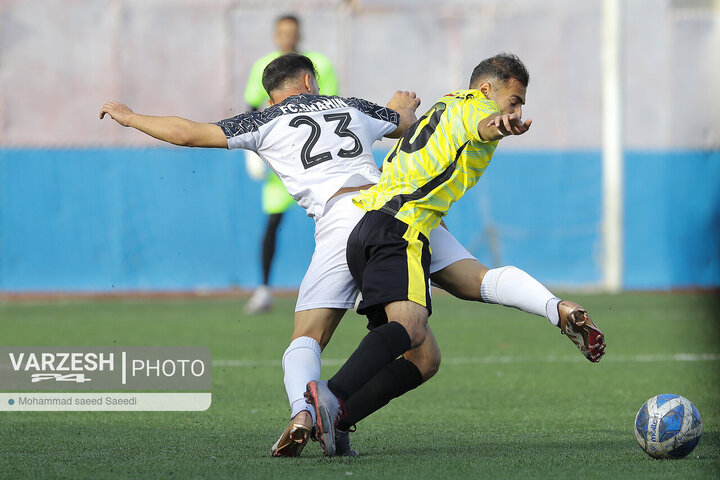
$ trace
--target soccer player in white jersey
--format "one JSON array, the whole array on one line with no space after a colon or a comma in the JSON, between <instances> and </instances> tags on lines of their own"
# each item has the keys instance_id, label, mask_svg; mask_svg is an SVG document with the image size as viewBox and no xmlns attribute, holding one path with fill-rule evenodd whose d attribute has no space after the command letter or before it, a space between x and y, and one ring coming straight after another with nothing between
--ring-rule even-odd
<instances>
[{"instance_id":1,"label":"soccer player in white jersey","mask_svg":"<svg viewBox=\"0 0 720 480\"><path fill-rule=\"evenodd\" d=\"M289 192L315 221L316 248L310 265L300 287L291 342L283 356L284 380L292 411L290 423L271 450L274 456L298 456L309 439L314 420L303 395L308 381L320 379L320 355L347 309L353 307L357 288L348 270L345 255L347 237L365 212L351 202L357 191L378 183L379 173L371 153L371 144L383 136L400 137L416 119L414 111L420 103L412 92L396 92L385 108L362 99L319 96L313 63L303 55L287 54L270 63L264 72L263 83L271 98L271 107L261 112L246 113L212 124L195 122L178 117L160 117L137 114L121 103L110 102L101 107L100 118L107 114L123 126L130 126L161 140L181 146L249 149L255 151L281 179ZM559 299L526 273L514 267L490 270L475 259L441 226L431 232L432 261L430 269L432 279L447 291L460 298L510 306L545 317L555 324L563 320L558 310ZM420 384L436 374L440 360L439 348L429 328L425 342L398 359L401 368L414 368ZM353 455L346 432L339 432L333 454ZM488 271L492 271L494 298L482 297L481 286ZM380 391L376 394L385 404L405 391Z\"/></svg>"}]
</instances>

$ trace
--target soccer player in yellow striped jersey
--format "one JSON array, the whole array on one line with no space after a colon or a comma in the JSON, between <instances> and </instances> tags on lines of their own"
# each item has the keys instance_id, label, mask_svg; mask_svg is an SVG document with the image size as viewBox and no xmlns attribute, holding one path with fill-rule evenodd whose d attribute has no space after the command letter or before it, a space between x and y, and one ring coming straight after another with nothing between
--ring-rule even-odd
<instances>
[{"instance_id":1,"label":"soccer player in yellow striped jersey","mask_svg":"<svg viewBox=\"0 0 720 480\"><path fill-rule=\"evenodd\" d=\"M370 331L335 375L327 381L312 381L307 384L306 398L316 411L318 439L327 454L332 456L335 437L395 398L413 389L434 375L440 363L440 352L427 322L432 309L428 288L430 256L428 237L454 202L476 183L487 167L500 139L508 135L521 135L528 131L532 121L521 118L529 76L525 66L514 54L500 54L482 61L473 71L468 90L458 90L443 97L400 138L385 160L378 184L357 195L353 201L366 211L347 239L346 264L363 295L357 313L367 314ZM559 299L528 274L513 266L489 269L475 260L453 266L461 284L472 282L472 265L481 272L481 301L511 306L542 314L562 330L591 362L599 361L605 350L604 338L581 306Z\"/></svg>"},{"instance_id":2,"label":"soccer player in yellow striped jersey","mask_svg":"<svg viewBox=\"0 0 720 480\"><path fill-rule=\"evenodd\" d=\"M430 258L429 236L453 203L475 184L491 160L499 139L507 135L521 135L529 129L531 122L521 120L529 74L521 61L515 55L501 54L481 62L473 72L468 90L460 90L443 97L419 120L408 129L385 159L379 183L354 197L354 202L367 211L349 236L346 253L348 268L363 293L357 312L367 315L371 330L336 374L327 382L309 382L306 397L316 410L319 439L324 449L334 441L334 425L345 428L341 405L352 399L366 396L372 400L351 402L362 412L357 419L380 407L390 398L378 399L369 390L383 374L392 381L382 381L398 396L418 385L424 379L411 369L393 369L395 359L412 349L420 347L431 334L427 322L431 309L428 287ZM439 357L439 352L426 352L428 357ZM429 350L438 349L435 343Z\"/></svg>"},{"instance_id":3,"label":"soccer player in yellow striped jersey","mask_svg":"<svg viewBox=\"0 0 720 480\"><path fill-rule=\"evenodd\" d=\"M491 160L499 139L508 134L523 134L532 121L521 122L521 118L527 82L527 73L519 79L514 77L489 79L483 76L480 82L471 83L472 88L453 92L444 96L400 139L386 157L380 182L356 197L353 202L365 210L380 210L417 229L428 238L430 231L437 226L452 204L479 180Z\"/></svg>"}]
</instances>

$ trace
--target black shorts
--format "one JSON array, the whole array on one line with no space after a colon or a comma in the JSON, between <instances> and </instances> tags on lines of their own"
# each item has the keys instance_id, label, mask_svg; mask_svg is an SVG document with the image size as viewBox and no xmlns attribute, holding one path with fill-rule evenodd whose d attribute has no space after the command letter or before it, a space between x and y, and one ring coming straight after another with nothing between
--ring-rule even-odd
<instances>
[{"instance_id":1,"label":"black shorts","mask_svg":"<svg viewBox=\"0 0 720 480\"><path fill-rule=\"evenodd\" d=\"M388 214L377 211L368 211L350 234L346 251L348 267L352 276L360 287L362 298L358 308L358 313L367 315L369 322L368 328L373 328L388 322L384 308L386 304L396 301L409 300L426 307L431 314L431 302L428 282L429 278L430 254L429 240L418 230Z\"/></svg>"}]
</instances>

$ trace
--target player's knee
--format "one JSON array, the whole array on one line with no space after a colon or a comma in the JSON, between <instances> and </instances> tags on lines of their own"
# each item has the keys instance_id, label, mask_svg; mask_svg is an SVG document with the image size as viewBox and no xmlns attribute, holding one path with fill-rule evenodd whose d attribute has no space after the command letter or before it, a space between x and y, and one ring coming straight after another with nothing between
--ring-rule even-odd
<instances>
[{"instance_id":1,"label":"player's knee","mask_svg":"<svg viewBox=\"0 0 720 480\"><path fill-rule=\"evenodd\" d=\"M421 322L413 322L409 329L406 324L406 329L410 338L411 342L411 347L414 348L422 345L426 338L426 334L425 321Z\"/></svg>"},{"instance_id":2,"label":"player's knee","mask_svg":"<svg viewBox=\"0 0 720 480\"><path fill-rule=\"evenodd\" d=\"M427 315L407 315L405 316L398 316L393 321L398 323L403 326L409 337L410 338L411 348L415 348L423 344L425 340L427 323Z\"/></svg>"}]
</instances>

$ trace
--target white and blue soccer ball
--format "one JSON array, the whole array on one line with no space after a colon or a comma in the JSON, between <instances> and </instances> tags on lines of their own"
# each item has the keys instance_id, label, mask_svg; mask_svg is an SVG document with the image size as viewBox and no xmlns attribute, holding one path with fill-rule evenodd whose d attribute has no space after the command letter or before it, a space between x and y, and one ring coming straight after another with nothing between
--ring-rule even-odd
<instances>
[{"instance_id":1,"label":"white and blue soccer ball","mask_svg":"<svg viewBox=\"0 0 720 480\"><path fill-rule=\"evenodd\" d=\"M700 414L694 405L684 397L673 394L661 394L653 397L646 401L637 413L635 421L635 436L641 448L650 456L656 458L682 458L689 454L696 446L700 440L702 432L702 424Z\"/></svg>"}]
</instances>

